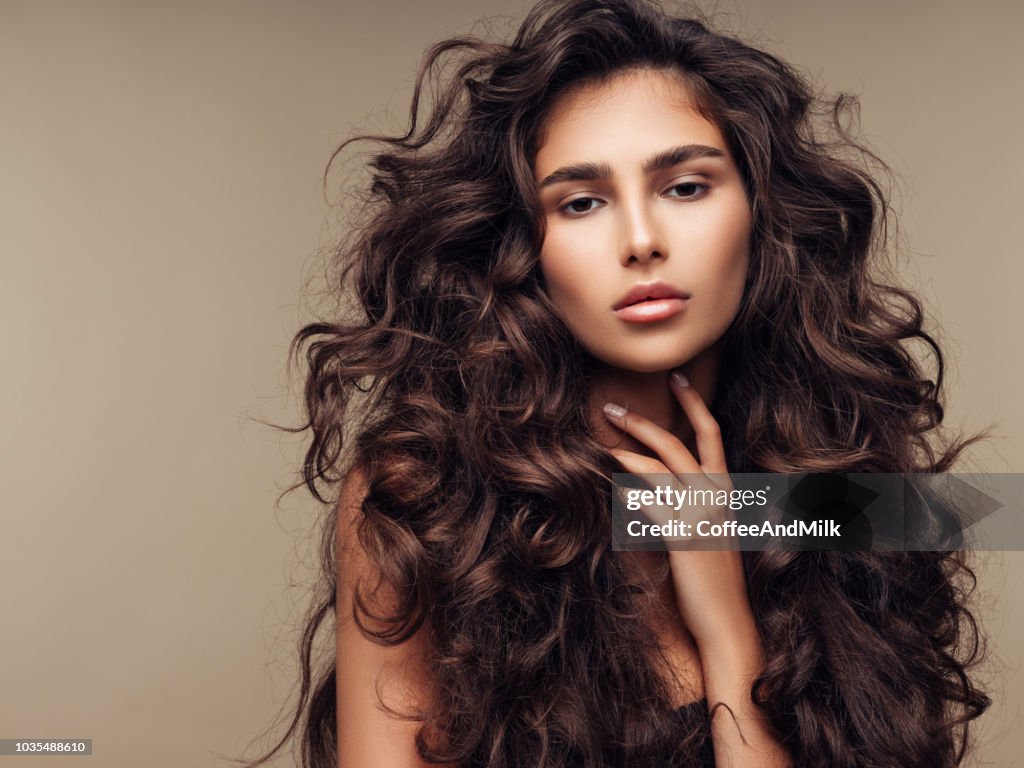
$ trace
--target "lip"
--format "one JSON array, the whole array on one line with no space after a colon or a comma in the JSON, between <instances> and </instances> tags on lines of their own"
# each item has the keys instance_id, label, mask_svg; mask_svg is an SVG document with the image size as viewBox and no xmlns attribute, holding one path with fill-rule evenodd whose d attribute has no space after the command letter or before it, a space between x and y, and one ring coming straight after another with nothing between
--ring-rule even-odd
<instances>
[{"instance_id":1,"label":"lip","mask_svg":"<svg viewBox=\"0 0 1024 768\"><path fill-rule=\"evenodd\" d=\"M674 316L684 309L690 298L689 294L663 281L654 281L633 286L612 308L619 319L632 323L646 323L658 321Z\"/></svg>"},{"instance_id":2,"label":"lip","mask_svg":"<svg viewBox=\"0 0 1024 768\"><path fill-rule=\"evenodd\" d=\"M649 300L672 299L684 300L689 299L689 295L676 287L661 281L656 281L649 283L638 284L634 286L612 307L613 311L618 311L640 303L644 303Z\"/></svg>"},{"instance_id":3,"label":"lip","mask_svg":"<svg viewBox=\"0 0 1024 768\"><path fill-rule=\"evenodd\" d=\"M648 323L662 320L673 316L684 310L690 299L672 298L664 298L640 301L623 307L615 311L616 316L621 320L632 323Z\"/></svg>"}]
</instances>

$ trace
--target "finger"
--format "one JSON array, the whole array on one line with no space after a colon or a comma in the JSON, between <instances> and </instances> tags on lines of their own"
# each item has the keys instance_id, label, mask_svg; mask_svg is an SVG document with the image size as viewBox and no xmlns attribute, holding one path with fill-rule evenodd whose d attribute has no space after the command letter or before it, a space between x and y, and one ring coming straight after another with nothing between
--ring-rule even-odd
<instances>
[{"instance_id":1,"label":"finger","mask_svg":"<svg viewBox=\"0 0 1024 768\"><path fill-rule=\"evenodd\" d=\"M684 375L677 371L670 376L671 388L687 416L694 430L701 468L706 472L717 474L728 474L724 446L719 425L697 390L690 386Z\"/></svg>"},{"instance_id":2,"label":"finger","mask_svg":"<svg viewBox=\"0 0 1024 768\"><path fill-rule=\"evenodd\" d=\"M666 479L674 477L660 460L622 449L612 449L611 452L630 474L640 476L647 490L654 488L649 483L652 475L661 476ZM640 511L643 516L652 521L660 524L671 518L671 514L650 504L645 504ZM631 484L615 488L619 495L619 503L625 508L637 510L629 506L629 494L636 491Z\"/></svg>"},{"instance_id":3,"label":"finger","mask_svg":"<svg viewBox=\"0 0 1024 768\"><path fill-rule=\"evenodd\" d=\"M649 488L656 487L669 492L662 504L646 502L642 513L653 522L663 523L668 520L679 520L688 521L694 525L701 520L720 522L726 518L715 496L706 496L705 491L720 491L702 472L698 475L690 474L670 473L663 463L657 459L621 449L612 449L611 452L629 472L654 482ZM652 480L655 475L660 477L656 482ZM619 487L620 494L627 490ZM686 502L680 500L689 498Z\"/></svg>"},{"instance_id":4,"label":"finger","mask_svg":"<svg viewBox=\"0 0 1024 768\"><path fill-rule=\"evenodd\" d=\"M605 416L616 426L632 436L655 452L671 473L696 473L701 472L700 464L678 438L641 415L629 412L621 406L611 403L604 405Z\"/></svg>"},{"instance_id":5,"label":"finger","mask_svg":"<svg viewBox=\"0 0 1024 768\"><path fill-rule=\"evenodd\" d=\"M671 470L662 462L658 459L622 449L610 449L610 451L623 465L630 472L636 474L671 474Z\"/></svg>"}]
</instances>

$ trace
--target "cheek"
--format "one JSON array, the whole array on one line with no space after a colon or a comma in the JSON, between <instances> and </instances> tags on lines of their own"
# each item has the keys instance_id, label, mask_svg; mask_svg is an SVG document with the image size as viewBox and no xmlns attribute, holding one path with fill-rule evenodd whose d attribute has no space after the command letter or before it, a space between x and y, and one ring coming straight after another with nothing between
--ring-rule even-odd
<instances>
[{"instance_id":1,"label":"cheek","mask_svg":"<svg viewBox=\"0 0 1024 768\"><path fill-rule=\"evenodd\" d=\"M751 221L748 209L743 208L731 212L720 221L716 233L717 257L714 261L713 280L720 286L723 297L737 302L741 297L749 268L751 233Z\"/></svg>"},{"instance_id":2,"label":"cheek","mask_svg":"<svg viewBox=\"0 0 1024 768\"><path fill-rule=\"evenodd\" d=\"M540 258L540 268L549 297L558 305L564 308L578 301L581 287L585 283L581 278L586 272L585 252L574 253L571 245L555 234L549 234L545 241Z\"/></svg>"}]
</instances>

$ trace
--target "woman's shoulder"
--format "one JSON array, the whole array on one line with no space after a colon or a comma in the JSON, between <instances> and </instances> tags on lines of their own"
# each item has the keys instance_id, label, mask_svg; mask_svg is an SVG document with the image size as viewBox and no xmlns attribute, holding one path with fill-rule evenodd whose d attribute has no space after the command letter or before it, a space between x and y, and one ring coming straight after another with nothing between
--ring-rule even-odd
<instances>
[{"instance_id":1,"label":"woman's shoulder","mask_svg":"<svg viewBox=\"0 0 1024 768\"><path fill-rule=\"evenodd\" d=\"M336 507L336 548L337 606L339 624L350 622L357 597L365 627L379 630L385 628L376 624L368 614L389 615L401 602L399 596L385 577L385 564L380 561L379 553L374 551L372 535L367 538L363 530L364 518L364 502L370 490L371 474L363 465L355 465L347 471L339 491Z\"/></svg>"},{"instance_id":2,"label":"woman's shoulder","mask_svg":"<svg viewBox=\"0 0 1024 768\"><path fill-rule=\"evenodd\" d=\"M362 517L362 503L368 494L370 478L368 470L362 465L356 463L345 474L339 493L336 507L339 537L343 529L348 530L354 527Z\"/></svg>"},{"instance_id":3,"label":"woman's shoulder","mask_svg":"<svg viewBox=\"0 0 1024 768\"><path fill-rule=\"evenodd\" d=\"M428 659L431 652L424 626L402 643L382 642L371 633L388 630L388 625L373 618L366 612L388 615L397 606L396 595L382 579L378 563L362 543L358 534L363 502L368 492L369 475L363 468L352 468L345 477L338 498L336 666L339 765L376 765L400 768L419 768L426 765L417 754L415 738L420 723L393 717L387 710L403 713L416 712L432 699Z\"/></svg>"}]
</instances>

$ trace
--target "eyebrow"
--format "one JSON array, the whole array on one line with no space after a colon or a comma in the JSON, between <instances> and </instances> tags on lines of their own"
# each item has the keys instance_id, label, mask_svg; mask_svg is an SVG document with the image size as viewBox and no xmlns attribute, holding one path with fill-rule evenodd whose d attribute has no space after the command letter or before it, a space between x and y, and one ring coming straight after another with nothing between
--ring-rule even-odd
<instances>
[{"instance_id":1,"label":"eyebrow","mask_svg":"<svg viewBox=\"0 0 1024 768\"><path fill-rule=\"evenodd\" d=\"M725 158L725 152L712 146L697 144L689 144L671 148L653 155L644 161L643 168L644 174L666 169L696 158ZM551 185L566 181L582 181L605 180L613 175L610 165L603 163L583 162L562 167L549 174L540 184L538 189L543 189Z\"/></svg>"}]
</instances>

